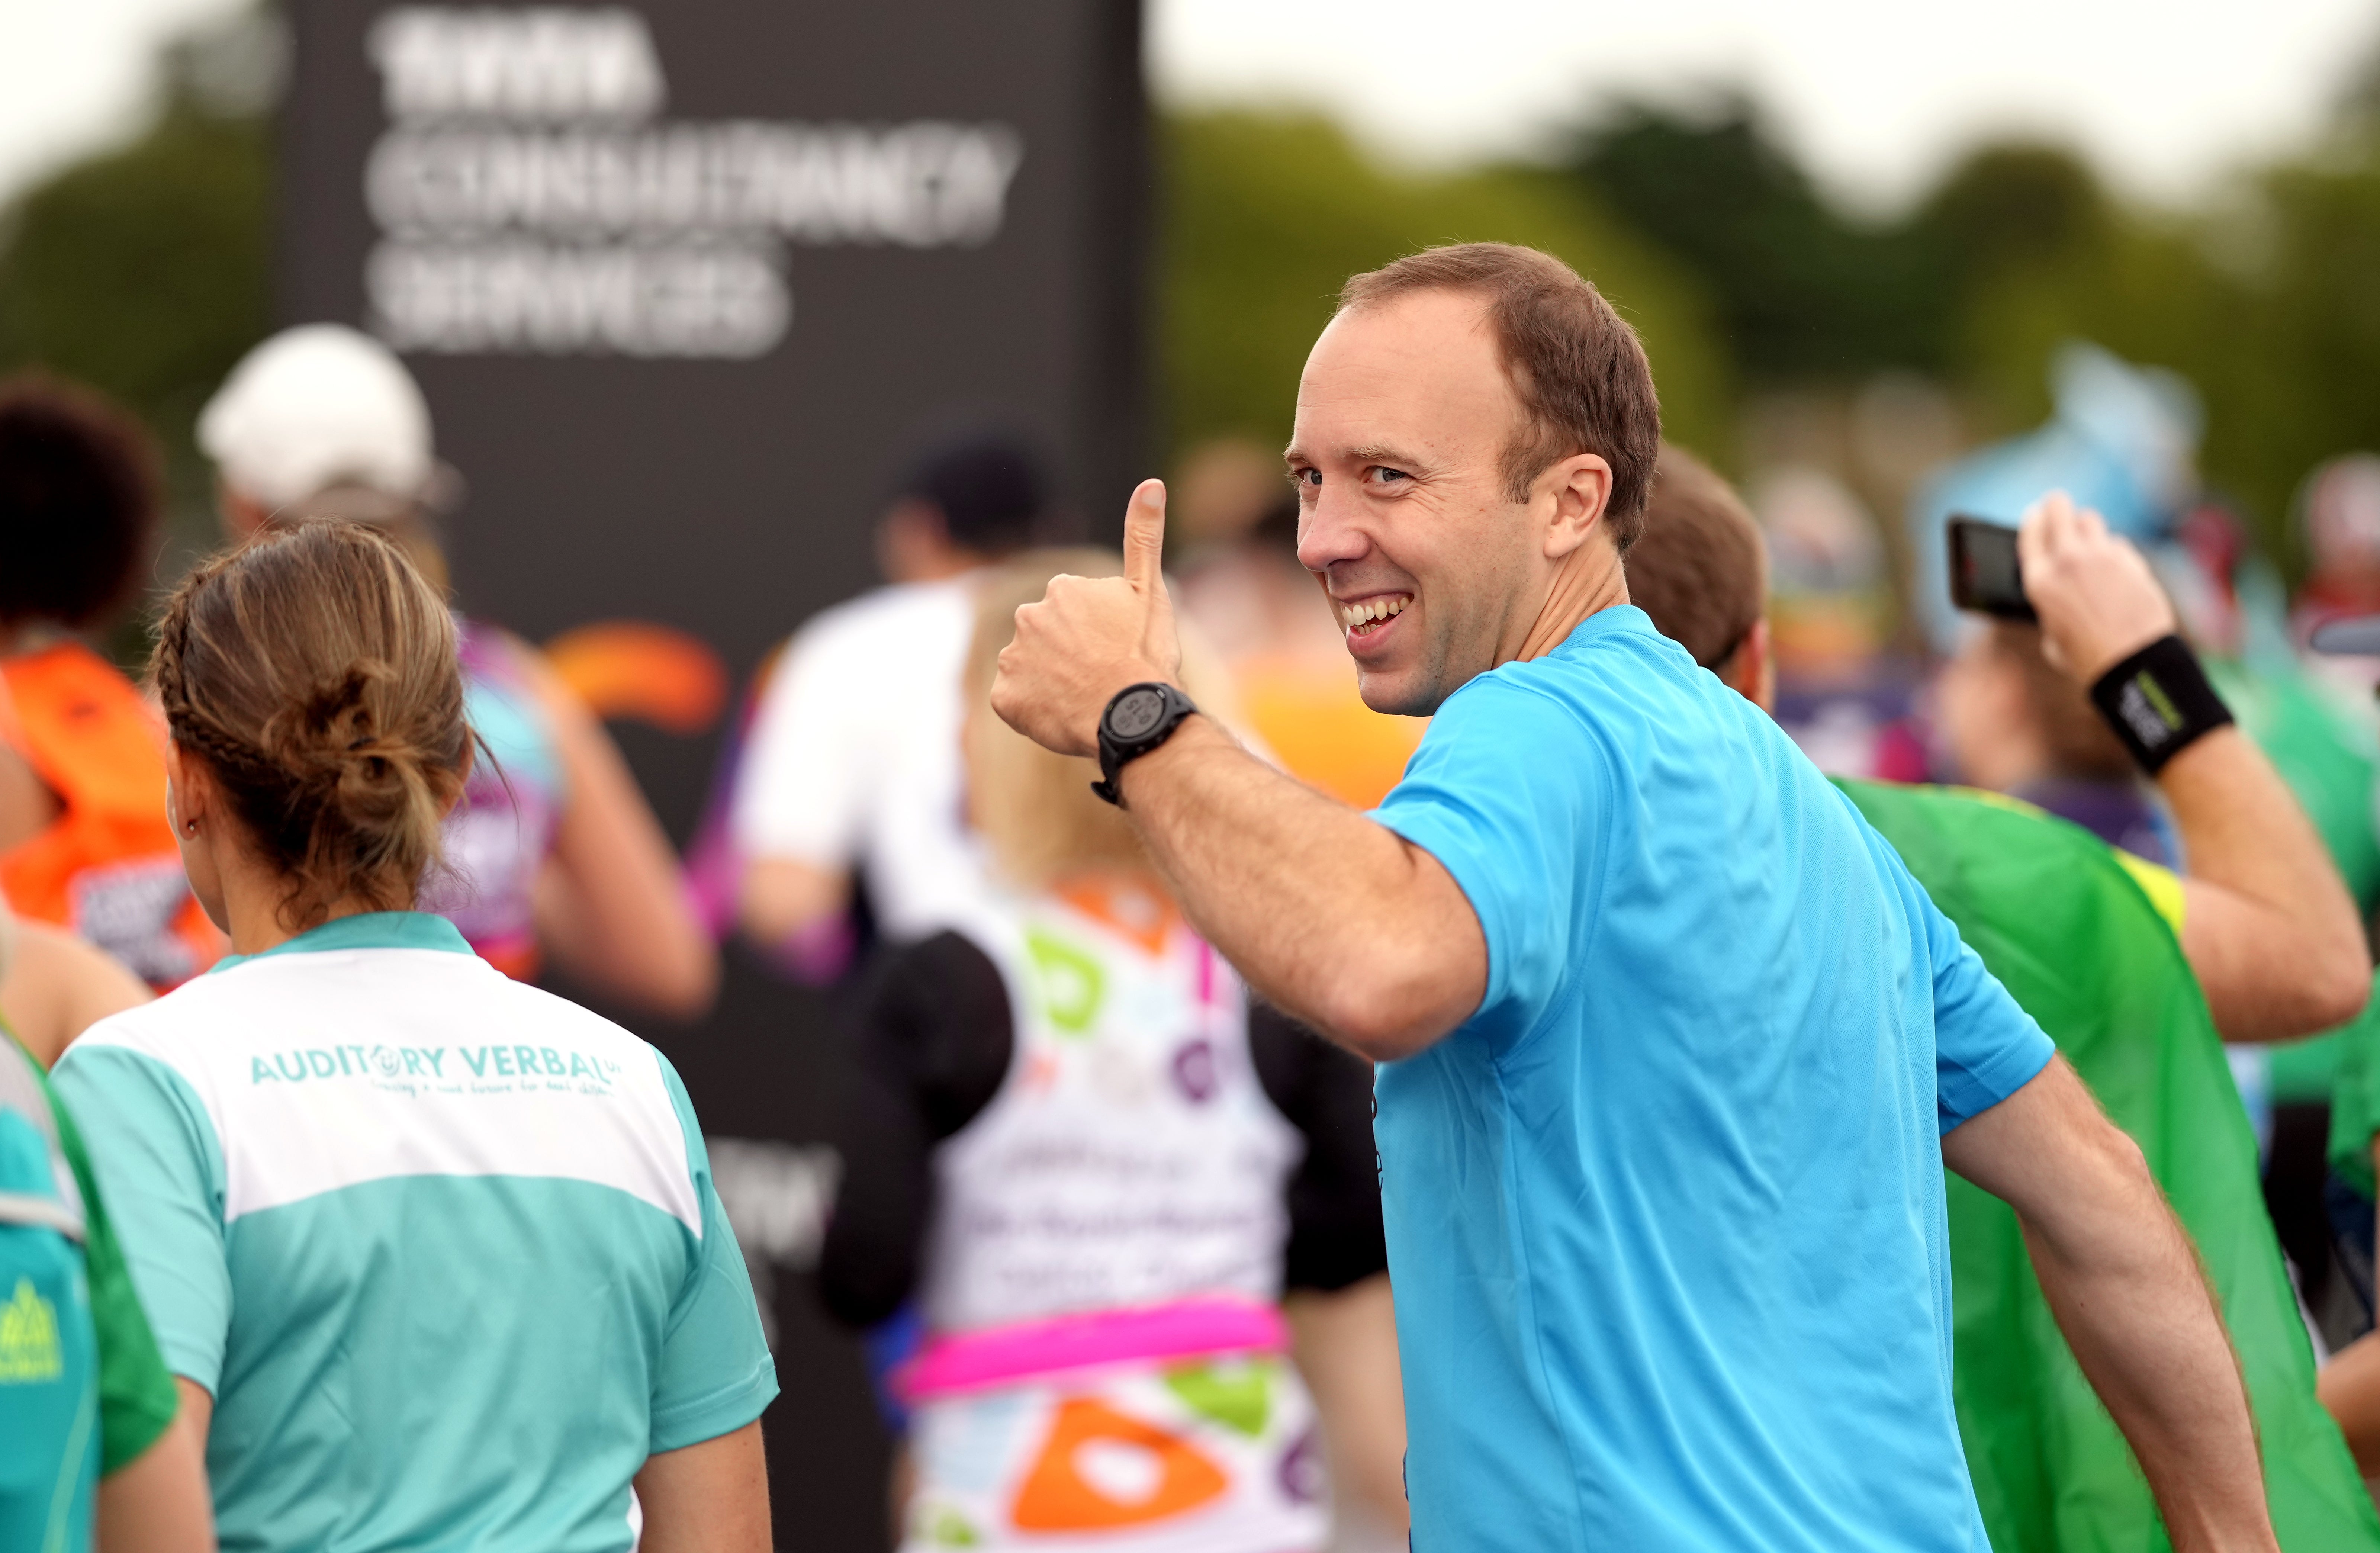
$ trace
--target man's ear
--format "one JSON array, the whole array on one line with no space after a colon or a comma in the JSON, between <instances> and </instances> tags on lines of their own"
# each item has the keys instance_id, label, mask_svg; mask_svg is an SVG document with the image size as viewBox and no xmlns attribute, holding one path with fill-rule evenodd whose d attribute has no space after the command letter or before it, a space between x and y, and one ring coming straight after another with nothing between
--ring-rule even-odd
<instances>
[{"instance_id":1,"label":"man's ear","mask_svg":"<svg viewBox=\"0 0 2380 1553\"><path fill-rule=\"evenodd\" d=\"M1598 455L1582 453L1557 461L1540 476L1535 488L1539 495L1552 497L1552 509L1545 539L1546 558L1558 561L1569 556L1599 529L1604 528L1614 478L1609 462Z\"/></svg>"},{"instance_id":2,"label":"man's ear","mask_svg":"<svg viewBox=\"0 0 2380 1553\"><path fill-rule=\"evenodd\" d=\"M1767 618L1764 615L1754 622L1727 661L1719 666L1722 682L1773 716L1775 694L1775 663Z\"/></svg>"}]
</instances>

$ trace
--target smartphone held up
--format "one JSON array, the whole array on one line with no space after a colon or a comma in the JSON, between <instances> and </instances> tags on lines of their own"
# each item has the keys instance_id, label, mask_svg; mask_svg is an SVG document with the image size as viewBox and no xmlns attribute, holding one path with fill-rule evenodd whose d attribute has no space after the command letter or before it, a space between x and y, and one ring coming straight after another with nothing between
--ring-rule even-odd
<instances>
[{"instance_id":1,"label":"smartphone held up","mask_svg":"<svg viewBox=\"0 0 2380 1553\"><path fill-rule=\"evenodd\" d=\"M1950 596L1958 608L2006 619L2032 622L2038 618L2023 589L2015 528L1961 514L1950 518L1948 525Z\"/></svg>"}]
</instances>

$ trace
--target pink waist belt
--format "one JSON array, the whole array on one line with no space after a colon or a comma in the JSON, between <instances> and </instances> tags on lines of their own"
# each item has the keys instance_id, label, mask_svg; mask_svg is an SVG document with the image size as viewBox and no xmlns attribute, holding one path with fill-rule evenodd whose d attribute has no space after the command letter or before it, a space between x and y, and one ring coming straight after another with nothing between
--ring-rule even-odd
<instances>
[{"instance_id":1,"label":"pink waist belt","mask_svg":"<svg viewBox=\"0 0 2380 1553\"><path fill-rule=\"evenodd\" d=\"M1280 1353L1289 1346L1286 1325L1274 1306L1234 1296L1203 1296L1160 1305L1077 1314L1038 1321L928 1338L916 1357L894 1372L893 1387L906 1401L922 1401L1026 1380L1055 1373L1126 1363L1241 1352Z\"/></svg>"}]
</instances>

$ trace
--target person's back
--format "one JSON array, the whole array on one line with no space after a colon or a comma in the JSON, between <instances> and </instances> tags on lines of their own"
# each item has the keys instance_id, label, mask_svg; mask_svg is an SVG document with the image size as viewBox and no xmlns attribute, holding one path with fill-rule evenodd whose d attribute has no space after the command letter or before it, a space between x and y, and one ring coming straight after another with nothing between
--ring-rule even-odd
<instances>
[{"instance_id":1,"label":"person's back","mask_svg":"<svg viewBox=\"0 0 2380 1553\"><path fill-rule=\"evenodd\" d=\"M198 569L166 604L152 675L171 732L172 814L193 891L238 952L174 995L100 1022L67 1052L56 1083L85 1122L134 1276L188 1409L206 1425L207 1461L225 1543L236 1548L366 1549L409 1547L626 1553L640 1501L651 1547L755 1548L768 1535L757 1420L776 1389L744 1263L717 1196L685 1090L655 1050L600 1018L502 975L447 920L410 908L438 855L440 819L461 795L472 746L452 620L442 601L391 541L359 526L318 522L267 535Z\"/></svg>"},{"instance_id":2,"label":"person's back","mask_svg":"<svg viewBox=\"0 0 2380 1553\"><path fill-rule=\"evenodd\" d=\"M690 1390L673 1373L674 1328L699 1304L748 1296L681 1085L658 1052L614 1025L495 971L438 918L382 913L335 921L262 955L233 960L159 1002L102 1022L71 1049L59 1081L88 1102L106 1173L144 1237L134 1257L171 1365L215 1395L208 1462L225 1545L322 1547L422 1546L610 1549L626 1547L627 1485L649 1453L743 1424L773 1385L765 1351L744 1353L737 1386Z\"/></svg>"},{"instance_id":3,"label":"person's back","mask_svg":"<svg viewBox=\"0 0 2380 1553\"><path fill-rule=\"evenodd\" d=\"M976 431L941 443L920 456L877 528L878 552L890 584L815 616L793 639L760 690L723 807L738 863L737 914L747 935L803 979L831 980L849 959L847 912L856 880L864 880L876 927L892 942L917 941L963 919L979 897L984 866L964 822L958 754L961 704L957 685L973 626L975 573L1026 543L1044 504L1044 479L1030 449L1007 433Z\"/></svg>"},{"instance_id":4,"label":"person's back","mask_svg":"<svg viewBox=\"0 0 2380 1553\"><path fill-rule=\"evenodd\" d=\"M973 580L966 576L885 586L821 613L793 639L761 695L746 767L738 773L735 819L740 843L754 855L856 864L880 926L896 940L911 940L963 919L979 897L982 864L965 829L958 755L961 701L958 678L974 623ZM805 727L809 738L786 736Z\"/></svg>"},{"instance_id":5,"label":"person's back","mask_svg":"<svg viewBox=\"0 0 2380 1553\"><path fill-rule=\"evenodd\" d=\"M1577 852L1519 861L1552 887L1530 919L1493 920L1507 886L1470 876L1472 843L1441 851L1507 956L1473 1022L1424 1053L1380 1069L1378 1125L1390 1240L1457 1249L1400 1267L1415 1507L1448 1503L1427 1478L1499 1486L1463 1506L1474 1545L1586 1546L1591 1528L1629 1546L1982 1547L1983 1535L1960 1453L1949 1387L1949 1292L1938 1137L1968 1080L1937 1057L1933 1023L1946 970L1974 997L1999 997L1889 853L1775 725L1623 607L1595 614L1550 656L1482 675L1448 699L1381 819L1426 846L1454 819L1431 805L1437 775L1486 759L1585 776L1585 783L1512 783L1512 803L1595 794L1594 810L1554 817ZM2026 1071L1976 1075L1979 1105L2031 1076ZM1431 1329L1483 1333L1460 1350L1421 1340ZM1511 818L1485 815L1474 833L1500 832ZM2010 1053L2037 1068L2046 1048Z\"/></svg>"}]
</instances>

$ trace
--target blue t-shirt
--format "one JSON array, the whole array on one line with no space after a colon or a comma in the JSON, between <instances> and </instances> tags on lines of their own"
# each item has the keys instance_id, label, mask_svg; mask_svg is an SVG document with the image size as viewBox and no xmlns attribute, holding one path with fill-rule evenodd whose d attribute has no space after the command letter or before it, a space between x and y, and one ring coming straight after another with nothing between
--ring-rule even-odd
<instances>
[{"instance_id":1,"label":"blue t-shirt","mask_svg":"<svg viewBox=\"0 0 2380 1553\"><path fill-rule=\"evenodd\" d=\"M1475 1015L1428 1050L1378 1069L1377 1130L1410 1430L1408 1474L1416 1547L1427 1549L1986 1549L1952 1409L1949 1268L1938 1135L2012 1093L2046 1066L2052 1044L1969 951L1888 846L1769 719L1655 632L1640 610L1598 612L1548 657L1483 674L1448 699L1378 818L1446 865L1478 916L1488 949L1488 986Z\"/></svg>"}]
</instances>

